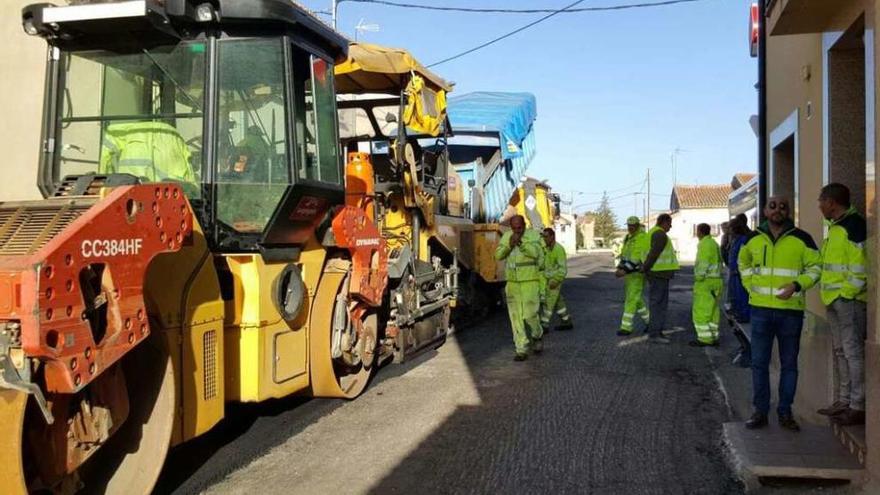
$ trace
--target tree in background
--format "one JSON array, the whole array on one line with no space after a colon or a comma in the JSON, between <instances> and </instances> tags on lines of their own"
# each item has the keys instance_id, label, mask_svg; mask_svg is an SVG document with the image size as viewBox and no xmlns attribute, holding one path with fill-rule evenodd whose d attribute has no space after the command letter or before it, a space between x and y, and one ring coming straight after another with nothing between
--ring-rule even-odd
<instances>
[{"instance_id":1,"label":"tree in background","mask_svg":"<svg viewBox=\"0 0 880 495\"><path fill-rule=\"evenodd\" d=\"M610 207L609 200L607 193L604 193L599 207L595 213L595 237L603 239L604 246L610 246L612 240L616 237L615 233L617 229L617 221L616 216Z\"/></svg>"}]
</instances>

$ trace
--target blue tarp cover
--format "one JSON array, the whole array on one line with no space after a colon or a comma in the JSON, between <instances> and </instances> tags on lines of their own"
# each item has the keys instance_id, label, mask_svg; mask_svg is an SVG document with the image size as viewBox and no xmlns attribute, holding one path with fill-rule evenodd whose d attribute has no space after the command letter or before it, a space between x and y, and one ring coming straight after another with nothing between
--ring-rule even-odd
<instances>
[{"instance_id":1,"label":"blue tarp cover","mask_svg":"<svg viewBox=\"0 0 880 495\"><path fill-rule=\"evenodd\" d=\"M502 156L506 159L523 156L523 141L529 133L537 116L536 97L530 93L488 92L474 92L448 98L447 110L453 133L470 131L487 132L496 132L500 133Z\"/></svg>"}]
</instances>

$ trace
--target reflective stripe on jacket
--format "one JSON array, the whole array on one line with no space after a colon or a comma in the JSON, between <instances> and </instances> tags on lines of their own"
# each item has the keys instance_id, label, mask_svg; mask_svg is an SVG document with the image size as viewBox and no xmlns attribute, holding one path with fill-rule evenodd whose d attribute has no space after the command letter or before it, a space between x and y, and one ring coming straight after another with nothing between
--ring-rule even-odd
<instances>
[{"instance_id":1,"label":"reflective stripe on jacket","mask_svg":"<svg viewBox=\"0 0 880 495\"><path fill-rule=\"evenodd\" d=\"M708 279L721 279L721 254L719 246L711 236L707 235L699 241L694 269L695 280L700 281Z\"/></svg>"},{"instance_id":2,"label":"reflective stripe on jacket","mask_svg":"<svg viewBox=\"0 0 880 495\"><path fill-rule=\"evenodd\" d=\"M829 305L835 300L840 297L851 300L867 301L867 274L865 242L867 236L865 219L854 208L850 208L843 217L837 220L827 222L828 230L821 251L822 262L821 285L821 297L824 304Z\"/></svg>"},{"instance_id":3,"label":"reflective stripe on jacket","mask_svg":"<svg viewBox=\"0 0 880 495\"><path fill-rule=\"evenodd\" d=\"M814 286L821 278L821 257L813 238L806 232L789 223L779 238L774 241L769 231L769 227L765 224L751 234L749 239L739 252L739 269L743 285L749 294L749 303L753 306L778 309L805 310L805 291ZM802 289L787 300L782 300L776 297L782 287L796 281Z\"/></svg>"},{"instance_id":4,"label":"reflective stripe on jacket","mask_svg":"<svg viewBox=\"0 0 880 495\"><path fill-rule=\"evenodd\" d=\"M543 277L546 282L554 282L559 285L567 277L567 258L565 250L559 243L555 243L553 247L549 249L545 248L544 255L544 264Z\"/></svg>"},{"instance_id":5,"label":"reflective stripe on jacket","mask_svg":"<svg viewBox=\"0 0 880 495\"><path fill-rule=\"evenodd\" d=\"M510 248L510 240L512 236L512 231L505 232L495 252L495 259L500 260L506 260L505 273L507 282L519 282L540 280L543 267L544 242L535 230L526 229L522 237L520 246Z\"/></svg>"},{"instance_id":6,"label":"reflective stripe on jacket","mask_svg":"<svg viewBox=\"0 0 880 495\"><path fill-rule=\"evenodd\" d=\"M680 268L675 251L667 233L667 240L663 250L650 270L655 272L664 271L674 271ZM662 230L659 226L656 226L648 232L648 241L650 246L650 240L655 233Z\"/></svg>"}]
</instances>

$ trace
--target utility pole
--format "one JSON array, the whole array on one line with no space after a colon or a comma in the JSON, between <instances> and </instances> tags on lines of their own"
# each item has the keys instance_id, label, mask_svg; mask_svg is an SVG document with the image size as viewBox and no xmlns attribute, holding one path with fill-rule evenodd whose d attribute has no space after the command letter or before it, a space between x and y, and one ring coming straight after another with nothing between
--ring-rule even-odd
<instances>
[{"instance_id":1,"label":"utility pole","mask_svg":"<svg viewBox=\"0 0 880 495\"><path fill-rule=\"evenodd\" d=\"M335 31L337 27L337 12L339 0L332 0L331 6L331 10L332 26Z\"/></svg>"}]
</instances>

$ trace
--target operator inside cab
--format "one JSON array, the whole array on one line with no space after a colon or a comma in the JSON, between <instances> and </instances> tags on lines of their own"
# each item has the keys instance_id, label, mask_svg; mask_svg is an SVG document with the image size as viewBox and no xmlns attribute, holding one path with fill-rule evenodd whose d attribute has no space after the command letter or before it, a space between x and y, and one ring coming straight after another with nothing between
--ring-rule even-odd
<instances>
[{"instance_id":1,"label":"operator inside cab","mask_svg":"<svg viewBox=\"0 0 880 495\"><path fill-rule=\"evenodd\" d=\"M190 162L191 155L186 143L175 127L163 122L130 122L109 124L103 135L98 172L102 174L120 173L133 175L146 182L155 182L171 180L195 185L197 181Z\"/></svg>"},{"instance_id":2,"label":"operator inside cab","mask_svg":"<svg viewBox=\"0 0 880 495\"><path fill-rule=\"evenodd\" d=\"M244 138L238 142L227 160L227 166L224 172L224 179L235 182L263 183L268 181L268 170L272 148L265 138L262 129L257 125L251 125L245 132Z\"/></svg>"}]
</instances>

